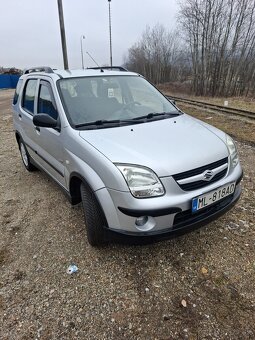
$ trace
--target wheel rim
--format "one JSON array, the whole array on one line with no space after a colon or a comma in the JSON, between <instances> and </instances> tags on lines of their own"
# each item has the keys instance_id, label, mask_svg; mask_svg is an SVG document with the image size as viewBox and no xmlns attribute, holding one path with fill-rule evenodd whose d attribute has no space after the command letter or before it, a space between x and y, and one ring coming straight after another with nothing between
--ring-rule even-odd
<instances>
[{"instance_id":1,"label":"wheel rim","mask_svg":"<svg viewBox=\"0 0 255 340\"><path fill-rule=\"evenodd\" d=\"M21 143L20 148L21 156L23 161L26 167L27 165L28 167L28 158L27 153L26 151L23 143Z\"/></svg>"}]
</instances>

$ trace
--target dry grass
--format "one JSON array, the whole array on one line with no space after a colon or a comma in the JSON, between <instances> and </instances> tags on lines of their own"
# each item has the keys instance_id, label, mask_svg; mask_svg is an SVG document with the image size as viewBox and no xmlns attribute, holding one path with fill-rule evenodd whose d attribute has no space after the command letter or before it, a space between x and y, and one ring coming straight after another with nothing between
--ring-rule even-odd
<instances>
[{"instance_id":1,"label":"dry grass","mask_svg":"<svg viewBox=\"0 0 255 340\"><path fill-rule=\"evenodd\" d=\"M213 104L220 105L224 106L224 102L227 101L228 101L228 107L236 108L237 109L241 109L249 111L255 112L255 100L251 98L238 97L224 98L200 97L202 96L193 96L189 98L191 98L198 101L207 102Z\"/></svg>"},{"instance_id":2,"label":"dry grass","mask_svg":"<svg viewBox=\"0 0 255 340\"><path fill-rule=\"evenodd\" d=\"M250 111L255 112L255 100L254 98L242 97L232 97L228 98L222 97L216 97L196 96L187 94L184 92L177 92L170 90L166 87L159 84L158 88L167 95L171 96L182 97L190 99L213 104L220 105L224 106L224 102L228 100L228 107Z\"/></svg>"}]
</instances>

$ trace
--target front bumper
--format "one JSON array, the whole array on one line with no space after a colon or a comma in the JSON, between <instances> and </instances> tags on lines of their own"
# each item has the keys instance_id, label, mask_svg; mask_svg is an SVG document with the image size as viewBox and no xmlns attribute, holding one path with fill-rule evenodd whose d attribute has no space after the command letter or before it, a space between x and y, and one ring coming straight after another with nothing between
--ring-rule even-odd
<instances>
[{"instance_id":1,"label":"front bumper","mask_svg":"<svg viewBox=\"0 0 255 340\"><path fill-rule=\"evenodd\" d=\"M126 234L142 236L146 231L146 235L153 234L159 234L171 231L171 229L175 229L178 221L179 228L181 222L186 222L191 219L188 216L191 211L191 203L193 198L205 194L231 182L236 182L236 187L235 192L239 191L238 187L242 177L242 170L239 163L234 169L230 169L225 177L215 183L209 184L204 188L191 191L183 191L172 177L165 177L161 179L166 191L165 196L143 199L137 199L133 197L129 191L119 191L107 188L103 188L95 192L106 218L108 228L117 232ZM145 228L137 228L136 219L143 216L148 216L149 220ZM211 210L210 214L214 213Z\"/></svg>"},{"instance_id":2,"label":"front bumper","mask_svg":"<svg viewBox=\"0 0 255 340\"><path fill-rule=\"evenodd\" d=\"M239 183L236 187L234 194L231 195L202 210L198 214L193 214L189 211L180 212L176 214L172 228L161 230L160 231L142 232L139 233L135 232L126 231L118 229L111 229L107 228L108 238L112 240L120 240L124 236L130 241L134 243L145 243L160 240L168 239L185 233L190 232L203 226L215 220L224 214L229 210L236 204L239 199L241 195L241 187Z\"/></svg>"}]
</instances>

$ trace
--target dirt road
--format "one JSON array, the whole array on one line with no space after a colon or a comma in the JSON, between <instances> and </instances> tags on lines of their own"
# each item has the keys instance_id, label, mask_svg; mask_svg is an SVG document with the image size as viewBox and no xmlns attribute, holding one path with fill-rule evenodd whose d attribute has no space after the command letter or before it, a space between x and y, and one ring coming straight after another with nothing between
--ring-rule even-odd
<instances>
[{"instance_id":1,"label":"dirt road","mask_svg":"<svg viewBox=\"0 0 255 340\"><path fill-rule=\"evenodd\" d=\"M145 246L110 245L100 249L93 249L87 242L81 207L72 208L61 190L43 172L28 173L22 165L12 128L10 101L13 91L0 91L0 248L0 339L7 339L255 339L255 333L255 221L255 147L239 141L238 146L245 175L243 182L243 195L237 206L222 218L199 230L175 239ZM80 268L76 275L67 275L66 270L72 262Z\"/></svg>"}]
</instances>

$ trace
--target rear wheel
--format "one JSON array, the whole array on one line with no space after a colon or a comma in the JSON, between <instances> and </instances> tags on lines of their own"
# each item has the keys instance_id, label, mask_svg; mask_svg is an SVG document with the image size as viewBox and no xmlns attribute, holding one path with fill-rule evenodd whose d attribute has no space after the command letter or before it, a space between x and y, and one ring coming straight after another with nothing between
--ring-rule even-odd
<instances>
[{"instance_id":1,"label":"rear wheel","mask_svg":"<svg viewBox=\"0 0 255 340\"><path fill-rule=\"evenodd\" d=\"M104 215L100 206L94 194L83 182L80 187L83 208L84 210L84 214L87 233L88 242L93 246L99 246L106 242L106 233L103 227L106 223Z\"/></svg>"},{"instance_id":2,"label":"rear wheel","mask_svg":"<svg viewBox=\"0 0 255 340\"><path fill-rule=\"evenodd\" d=\"M36 170L36 167L32 164L30 160L30 156L24 143L22 140L20 140L19 145L20 152L23 163L25 167L28 171L32 171Z\"/></svg>"}]
</instances>

